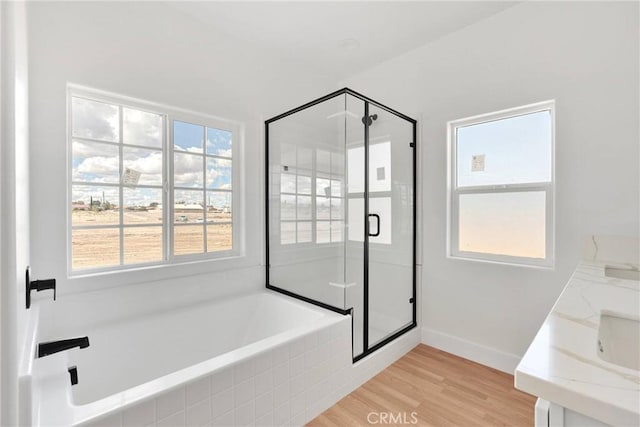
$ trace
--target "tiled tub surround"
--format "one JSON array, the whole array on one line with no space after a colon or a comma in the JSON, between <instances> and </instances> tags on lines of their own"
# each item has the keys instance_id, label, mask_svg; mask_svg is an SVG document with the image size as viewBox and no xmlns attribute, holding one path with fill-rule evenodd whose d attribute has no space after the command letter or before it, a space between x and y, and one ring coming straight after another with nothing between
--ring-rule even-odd
<instances>
[{"instance_id":1,"label":"tiled tub surround","mask_svg":"<svg viewBox=\"0 0 640 427\"><path fill-rule=\"evenodd\" d=\"M137 319L88 332L91 342L89 349L61 353L35 360L33 369L34 385L33 425L54 426L88 425L105 426L304 425L349 392L351 363L351 319L271 292L264 292L222 302L183 309L152 318ZM67 368L74 364L78 367L79 384L71 388Z\"/></svg>"},{"instance_id":2,"label":"tiled tub surround","mask_svg":"<svg viewBox=\"0 0 640 427\"><path fill-rule=\"evenodd\" d=\"M640 314L640 282L607 277L603 274L605 265L616 265L616 261L602 261L590 256L587 262L582 260L515 371L515 382L517 388L608 424L617 425L640 425L640 372L604 361L597 355L597 340L600 314L603 309L636 317ZM629 266L630 260L619 260L617 264ZM637 255L631 258L637 263Z\"/></svg>"}]
</instances>

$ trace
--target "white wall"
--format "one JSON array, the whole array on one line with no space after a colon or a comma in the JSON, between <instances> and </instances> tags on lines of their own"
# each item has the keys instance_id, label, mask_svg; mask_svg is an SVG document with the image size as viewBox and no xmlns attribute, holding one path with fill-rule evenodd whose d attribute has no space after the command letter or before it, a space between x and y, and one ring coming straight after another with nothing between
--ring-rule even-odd
<instances>
[{"instance_id":1,"label":"white wall","mask_svg":"<svg viewBox=\"0 0 640 427\"><path fill-rule=\"evenodd\" d=\"M30 47L31 118L31 138L32 264L36 276L49 276L58 278L59 297L116 286L166 280L155 289L162 293L172 286L201 298L263 286L263 139L262 134L264 115L279 113L333 89L334 85L321 75L263 52L205 25L167 4L157 2L145 3L66 3L30 2L28 6ZM66 108L66 82L74 83L243 122L246 126L243 166L244 170L245 257L234 262L141 270L134 273L102 275L90 278L67 278L66 265ZM136 293L121 287L119 295L121 299ZM51 305L52 316L57 310L44 295L44 306ZM146 297L145 302L155 305L154 298ZM254 273L246 274L245 269L252 269Z\"/></svg>"},{"instance_id":2,"label":"white wall","mask_svg":"<svg viewBox=\"0 0 640 427\"><path fill-rule=\"evenodd\" d=\"M1 299L0 316L2 358L0 371L1 375L0 424L4 426L16 425L20 423L18 416L18 376L22 369L21 363L25 346L25 331L29 317L24 305L25 269L29 264L29 161L28 157L29 149L28 109L27 34L25 4L21 2L0 4L2 22L0 38L2 42L0 59L2 72L1 88L2 94L1 139L1 199L2 212L0 216L2 264L0 279L0 289Z\"/></svg>"},{"instance_id":3,"label":"white wall","mask_svg":"<svg viewBox=\"0 0 640 427\"><path fill-rule=\"evenodd\" d=\"M423 222L423 247L422 316L423 340L506 370L513 369L556 299L579 259L582 237L592 234L639 235L639 205L638 8L638 3L526 2L346 80L345 85L421 120L420 148L422 172ZM448 259L445 254L446 220L446 121L548 99L557 100L556 169L556 261L554 270L536 269Z\"/></svg>"}]
</instances>

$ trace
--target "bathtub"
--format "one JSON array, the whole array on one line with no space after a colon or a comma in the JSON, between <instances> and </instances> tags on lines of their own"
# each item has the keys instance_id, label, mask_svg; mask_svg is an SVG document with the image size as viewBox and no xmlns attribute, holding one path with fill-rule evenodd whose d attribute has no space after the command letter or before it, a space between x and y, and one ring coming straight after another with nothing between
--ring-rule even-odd
<instances>
[{"instance_id":1,"label":"bathtub","mask_svg":"<svg viewBox=\"0 0 640 427\"><path fill-rule=\"evenodd\" d=\"M32 384L32 419L35 426L96 426L275 425L304 425L350 391L343 380L351 366L351 319L270 291L256 293L97 326L87 331L91 347L59 353L33 361ZM78 384L72 387L67 369L77 365Z\"/></svg>"}]
</instances>

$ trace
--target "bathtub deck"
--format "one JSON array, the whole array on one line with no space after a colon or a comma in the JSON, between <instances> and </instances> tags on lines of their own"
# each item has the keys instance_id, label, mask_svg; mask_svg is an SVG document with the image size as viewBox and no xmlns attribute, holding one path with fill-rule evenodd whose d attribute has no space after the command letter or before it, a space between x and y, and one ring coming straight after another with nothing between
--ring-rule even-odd
<instances>
[{"instance_id":1,"label":"bathtub deck","mask_svg":"<svg viewBox=\"0 0 640 427\"><path fill-rule=\"evenodd\" d=\"M395 416L405 416L393 425L412 424L411 412L416 412L417 425L441 426L445 425L482 426L508 425L513 426L533 426L535 397L514 389L513 376L484 366L425 345L420 345L309 423L313 427L322 427L371 425L367 421L368 413L391 413ZM376 417L369 420L375 423Z\"/></svg>"}]
</instances>

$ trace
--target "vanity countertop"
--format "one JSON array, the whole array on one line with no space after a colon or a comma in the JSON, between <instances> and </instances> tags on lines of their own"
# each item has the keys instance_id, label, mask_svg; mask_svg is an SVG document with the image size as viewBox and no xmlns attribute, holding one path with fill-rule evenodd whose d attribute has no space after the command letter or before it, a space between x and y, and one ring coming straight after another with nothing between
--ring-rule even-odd
<instances>
[{"instance_id":1,"label":"vanity countertop","mask_svg":"<svg viewBox=\"0 0 640 427\"><path fill-rule=\"evenodd\" d=\"M640 313L640 282L606 277L604 271L606 263L586 260L579 264L515 371L515 383L517 388L567 408L612 425L627 426L640 426L640 371L624 367L604 361L598 355L598 330L601 310L607 310L637 318Z\"/></svg>"}]
</instances>

